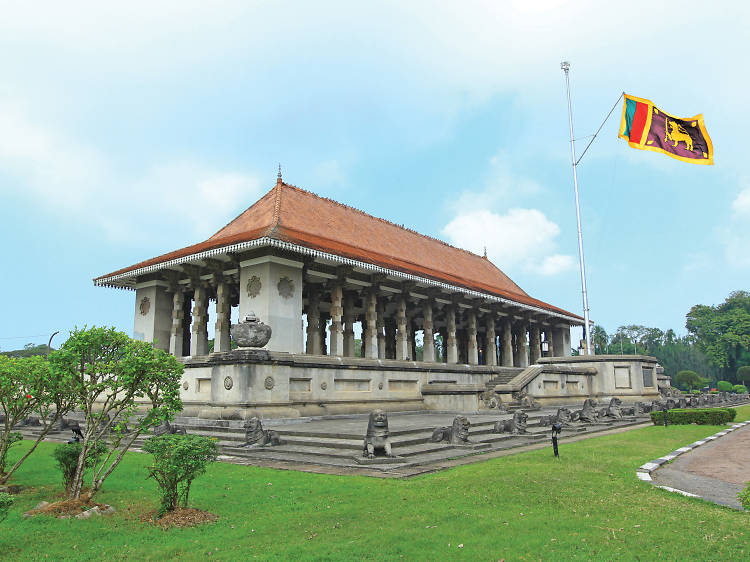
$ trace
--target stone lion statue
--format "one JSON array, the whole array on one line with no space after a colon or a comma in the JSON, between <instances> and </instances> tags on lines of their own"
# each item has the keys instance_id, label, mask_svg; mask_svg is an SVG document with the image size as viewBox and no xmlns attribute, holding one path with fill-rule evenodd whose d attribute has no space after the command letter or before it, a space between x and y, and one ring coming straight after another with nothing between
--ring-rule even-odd
<instances>
[{"instance_id":1,"label":"stone lion statue","mask_svg":"<svg viewBox=\"0 0 750 562\"><path fill-rule=\"evenodd\" d=\"M433 433L431 439L432 442L437 442L446 441L452 444L464 444L469 443L469 434L470 422L466 416L455 416L452 426L447 426L436 428Z\"/></svg>"},{"instance_id":2,"label":"stone lion statue","mask_svg":"<svg viewBox=\"0 0 750 562\"><path fill-rule=\"evenodd\" d=\"M513 418L509 420L501 420L495 423L493 431L496 433L500 433L523 434L527 433L527 425L528 415L521 411L517 411L513 414Z\"/></svg>"},{"instance_id":3,"label":"stone lion statue","mask_svg":"<svg viewBox=\"0 0 750 562\"><path fill-rule=\"evenodd\" d=\"M576 412L576 421L591 423L596 423L599 419L599 413L596 409L596 401L591 398L587 398L584 402L582 409Z\"/></svg>"},{"instance_id":4,"label":"stone lion statue","mask_svg":"<svg viewBox=\"0 0 750 562\"><path fill-rule=\"evenodd\" d=\"M244 425L245 433L245 442L243 446L253 447L254 446L262 447L267 445L274 446L282 444L279 434L275 431L271 430L264 430L260 418L256 416L252 416L246 420Z\"/></svg>"},{"instance_id":5,"label":"stone lion statue","mask_svg":"<svg viewBox=\"0 0 750 562\"><path fill-rule=\"evenodd\" d=\"M618 397L612 397L610 402L606 409L605 413L605 417L616 419L621 419L623 416L622 407L621 409L622 401Z\"/></svg>"},{"instance_id":6,"label":"stone lion statue","mask_svg":"<svg viewBox=\"0 0 750 562\"><path fill-rule=\"evenodd\" d=\"M153 428L151 433L156 436L171 434L175 434L186 435L186 429L171 425L168 420L164 420L160 425Z\"/></svg>"},{"instance_id":7,"label":"stone lion statue","mask_svg":"<svg viewBox=\"0 0 750 562\"><path fill-rule=\"evenodd\" d=\"M363 448L363 456L370 458L377 456L382 456L393 457L389 434L387 414L382 409L376 409L370 413L367 431L364 441Z\"/></svg>"}]
</instances>

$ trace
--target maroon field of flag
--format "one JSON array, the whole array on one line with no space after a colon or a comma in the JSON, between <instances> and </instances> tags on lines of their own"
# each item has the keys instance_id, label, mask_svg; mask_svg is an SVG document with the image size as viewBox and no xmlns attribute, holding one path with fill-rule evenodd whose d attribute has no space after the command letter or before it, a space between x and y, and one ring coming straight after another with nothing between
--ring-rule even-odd
<instances>
[{"instance_id":1,"label":"maroon field of flag","mask_svg":"<svg viewBox=\"0 0 750 562\"><path fill-rule=\"evenodd\" d=\"M711 140L706 130L702 114L688 118L675 117L664 112L655 106L651 101L624 94L624 104L619 137L625 139L632 148L660 152L682 161L696 164L713 165L713 149Z\"/></svg>"}]
</instances>

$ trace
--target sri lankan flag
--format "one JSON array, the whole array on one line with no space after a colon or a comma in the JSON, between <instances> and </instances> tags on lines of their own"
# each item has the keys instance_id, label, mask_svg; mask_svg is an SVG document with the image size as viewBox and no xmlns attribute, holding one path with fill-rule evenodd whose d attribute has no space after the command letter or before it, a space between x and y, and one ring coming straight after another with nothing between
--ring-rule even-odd
<instances>
[{"instance_id":1,"label":"sri lankan flag","mask_svg":"<svg viewBox=\"0 0 750 562\"><path fill-rule=\"evenodd\" d=\"M656 107L651 101L625 94L619 137L625 139L632 148L660 152L682 161L696 164L713 165L713 149L711 140L706 130L702 114L689 118L681 118L670 115Z\"/></svg>"}]
</instances>

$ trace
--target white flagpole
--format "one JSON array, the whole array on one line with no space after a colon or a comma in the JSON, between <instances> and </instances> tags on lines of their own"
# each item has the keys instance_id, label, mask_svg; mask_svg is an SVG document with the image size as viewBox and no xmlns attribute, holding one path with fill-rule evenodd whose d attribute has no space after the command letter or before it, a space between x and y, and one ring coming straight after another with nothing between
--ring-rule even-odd
<instances>
[{"instance_id":1,"label":"white flagpole","mask_svg":"<svg viewBox=\"0 0 750 562\"><path fill-rule=\"evenodd\" d=\"M561 68L565 74L567 92L570 134L570 139L573 173L576 210L579 256L582 291L584 315L584 328L586 347L586 353L591 355L591 343L589 319L589 311L587 295L584 254L583 247L581 224L578 183L577 178L577 162L575 150L569 78L569 70L570 66L569 62L565 61L561 63Z\"/></svg>"}]
</instances>

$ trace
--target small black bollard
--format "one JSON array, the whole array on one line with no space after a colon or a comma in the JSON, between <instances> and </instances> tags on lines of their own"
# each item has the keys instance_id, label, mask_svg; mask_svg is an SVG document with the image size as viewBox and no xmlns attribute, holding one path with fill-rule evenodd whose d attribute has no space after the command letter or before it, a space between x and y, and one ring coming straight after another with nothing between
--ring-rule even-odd
<instances>
[{"instance_id":1,"label":"small black bollard","mask_svg":"<svg viewBox=\"0 0 750 562\"><path fill-rule=\"evenodd\" d=\"M667 405L664 405L663 410L663 421L664 427L667 427L668 426L668 422L667 417L668 409Z\"/></svg>"},{"instance_id":2,"label":"small black bollard","mask_svg":"<svg viewBox=\"0 0 750 562\"><path fill-rule=\"evenodd\" d=\"M562 424L558 422L552 424L552 441L554 456L559 458L558 443L558 438L559 434L562 430Z\"/></svg>"}]
</instances>

